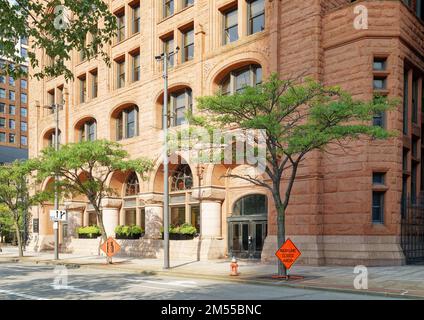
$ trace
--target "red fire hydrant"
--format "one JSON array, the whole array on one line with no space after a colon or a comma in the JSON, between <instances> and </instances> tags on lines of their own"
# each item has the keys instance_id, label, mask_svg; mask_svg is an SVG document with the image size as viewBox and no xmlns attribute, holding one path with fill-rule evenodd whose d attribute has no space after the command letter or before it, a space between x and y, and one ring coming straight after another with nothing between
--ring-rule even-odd
<instances>
[{"instance_id":1,"label":"red fire hydrant","mask_svg":"<svg viewBox=\"0 0 424 320\"><path fill-rule=\"evenodd\" d=\"M230 265L231 269L231 273L230 276L238 276L239 274L238 269L238 265L237 261L235 257L233 257Z\"/></svg>"}]
</instances>

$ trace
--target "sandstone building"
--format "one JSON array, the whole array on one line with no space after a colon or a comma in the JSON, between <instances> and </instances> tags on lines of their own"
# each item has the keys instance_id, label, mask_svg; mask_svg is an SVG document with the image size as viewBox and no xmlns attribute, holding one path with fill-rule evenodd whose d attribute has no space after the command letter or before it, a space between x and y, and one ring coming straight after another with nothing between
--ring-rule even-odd
<instances>
[{"instance_id":1,"label":"sandstone building","mask_svg":"<svg viewBox=\"0 0 424 320\"><path fill-rule=\"evenodd\" d=\"M155 168L144 182L133 172L115 172L108 183L118 195L103 202L103 211L107 232L112 236L117 225L139 224L147 231L143 240L123 243L124 254L160 257L161 242L153 232L152 223L162 220L163 204L161 149L163 83L161 66L154 58L165 50L172 53L179 45L180 51L170 62L169 80L171 127L185 123L184 112L188 107L196 110L195 97L212 94L219 88L231 94L247 84L254 85L275 71L287 78L306 74L328 85L339 85L359 99L371 99L375 93L401 97L404 101L395 111L375 116L374 123L399 132L397 137L387 141L363 141L352 144L348 152L336 148L328 153L314 153L304 162L294 188L287 218L287 232L302 252L301 262L311 264L341 264L392 265L405 264L408 253L401 243L402 216L409 202L414 203L424 186L422 175L422 125L424 54L424 1L268 0L112 0L107 0L118 20L119 30L114 44L108 48L112 61L111 69L98 60L87 61L76 51L70 65L76 80L68 84L62 77L41 81L31 80L29 153L33 158L54 139L54 117L44 106L57 102L65 104L60 113L60 143L66 143L89 139L103 138L118 141L129 151L132 157L147 156L155 161ZM271 196L267 191L238 180L220 178L229 170L243 172L247 167L228 168L223 165L196 166L190 163L170 166L171 191L170 202L171 222L189 222L199 229L201 237L191 241L171 242L171 257L221 258L228 254L273 261L276 248L276 219ZM82 196L61 204L70 211L71 222L61 233L62 244L69 250L89 250L91 240L75 239L75 226L96 224L95 217ZM30 245L40 250L51 248L53 229L47 213L52 206L44 205L33 209L33 238ZM367 28L355 28L354 20L365 11L356 11L359 4L367 9ZM37 52L43 63L49 63L49 57Z\"/></svg>"}]
</instances>

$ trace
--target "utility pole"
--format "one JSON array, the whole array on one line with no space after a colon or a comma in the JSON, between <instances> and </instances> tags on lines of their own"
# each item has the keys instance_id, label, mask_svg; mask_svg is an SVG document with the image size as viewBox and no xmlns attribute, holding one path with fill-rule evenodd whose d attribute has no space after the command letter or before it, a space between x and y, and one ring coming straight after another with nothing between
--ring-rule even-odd
<instances>
[{"instance_id":1,"label":"utility pole","mask_svg":"<svg viewBox=\"0 0 424 320\"><path fill-rule=\"evenodd\" d=\"M164 186L163 199L163 215L164 249L164 269L170 269L169 241L169 183L168 152L168 143L167 139L168 135L168 59L176 55L179 50L178 46L175 51L176 52L169 53L164 50L164 53L155 57L156 61L162 61L163 63L164 94L164 99L162 113L163 134L164 138L163 147Z\"/></svg>"}]
</instances>

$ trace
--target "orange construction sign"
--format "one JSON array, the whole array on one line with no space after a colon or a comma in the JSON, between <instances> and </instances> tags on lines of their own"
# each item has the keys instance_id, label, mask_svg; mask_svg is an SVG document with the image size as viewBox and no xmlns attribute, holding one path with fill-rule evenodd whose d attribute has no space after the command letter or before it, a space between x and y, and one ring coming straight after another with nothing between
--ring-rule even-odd
<instances>
[{"instance_id":1,"label":"orange construction sign","mask_svg":"<svg viewBox=\"0 0 424 320\"><path fill-rule=\"evenodd\" d=\"M121 247L120 246L116 241L116 240L111 237L109 237L106 242L105 242L101 245L101 249L108 257L112 257L113 256L120 251Z\"/></svg>"},{"instance_id":2,"label":"orange construction sign","mask_svg":"<svg viewBox=\"0 0 424 320\"><path fill-rule=\"evenodd\" d=\"M280 260L284 265L287 270L290 269L295 262L299 257L301 253L290 239L287 239L287 240L275 254Z\"/></svg>"}]
</instances>

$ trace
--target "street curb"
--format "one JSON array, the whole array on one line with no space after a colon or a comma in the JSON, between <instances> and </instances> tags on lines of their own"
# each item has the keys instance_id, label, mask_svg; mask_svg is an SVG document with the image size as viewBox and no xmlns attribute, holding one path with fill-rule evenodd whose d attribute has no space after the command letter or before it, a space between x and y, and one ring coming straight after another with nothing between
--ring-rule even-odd
<instances>
[{"instance_id":1,"label":"street curb","mask_svg":"<svg viewBox=\"0 0 424 320\"><path fill-rule=\"evenodd\" d=\"M53 265L62 265L68 268L101 269L107 269L111 270L145 274L154 274L172 276L178 276L186 278L192 278L214 280L229 282L236 282L246 284L251 284L271 286L273 287L282 286L299 289L305 289L321 291L326 291L364 295L379 297L401 298L415 300L424 300L424 296L419 296L407 294L401 294L388 292L374 291L361 291L352 289L332 287L318 286L304 284L286 283L282 281L276 282L264 281L252 279L243 279L234 277L216 276L205 274L199 274L182 272L169 270L170 271L145 269L139 270L132 268L122 267L118 267L111 265L97 265L71 262L66 260L55 261L49 260L32 260L23 258L15 258L5 259L0 257L0 263L12 262L17 263Z\"/></svg>"}]
</instances>

